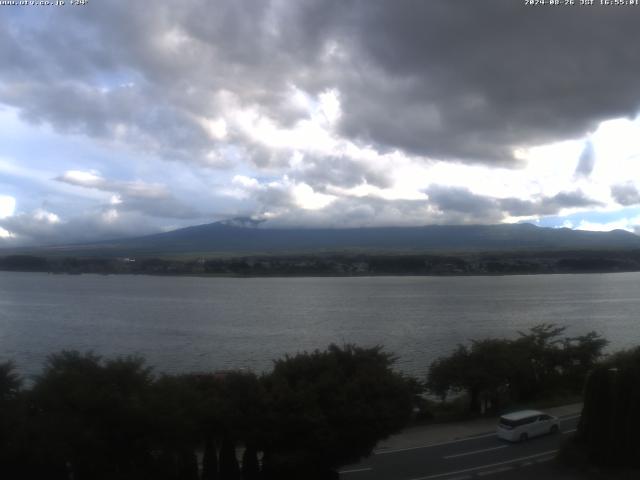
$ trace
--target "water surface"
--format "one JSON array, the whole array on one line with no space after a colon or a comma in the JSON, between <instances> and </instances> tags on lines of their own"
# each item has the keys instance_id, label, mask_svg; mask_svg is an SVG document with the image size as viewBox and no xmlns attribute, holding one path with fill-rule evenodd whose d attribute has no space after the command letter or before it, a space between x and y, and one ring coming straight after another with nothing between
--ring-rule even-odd
<instances>
[{"instance_id":1,"label":"water surface","mask_svg":"<svg viewBox=\"0 0 640 480\"><path fill-rule=\"evenodd\" d=\"M486 337L515 337L519 331L545 321L569 326L568 334L582 334L594 329L610 340L612 350L640 344L640 329L638 324L640 273L565 275L454 277L259 278L229 278L73 275L0 272L0 359L14 359L23 374L37 374L47 354L64 349L90 350L103 355L141 354L160 371L175 372L248 367L258 372L269 369L273 360L287 353L325 347L329 344L351 342L366 346L381 344L399 356L397 367L408 373L424 375L431 360L450 351L458 343Z\"/></svg>"}]
</instances>

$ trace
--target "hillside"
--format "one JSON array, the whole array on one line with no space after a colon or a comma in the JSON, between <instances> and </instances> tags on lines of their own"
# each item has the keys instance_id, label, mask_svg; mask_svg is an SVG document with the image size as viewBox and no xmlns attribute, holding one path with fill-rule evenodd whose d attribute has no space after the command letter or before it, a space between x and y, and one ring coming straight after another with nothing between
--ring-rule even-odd
<instances>
[{"instance_id":1,"label":"hillside","mask_svg":"<svg viewBox=\"0 0 640 480\"><path fill-rule=\"evenodd\" d=\"M454 226L390 227L333 229L325 228L269 228L253 224L248 226L225 222L216 222L148 236L88 244L65 245L0 252L0 255L14 253L29 253L48 255L110 257L119 256L157 256L235 254L272 254L356 251L379 252L457 252L535 250L615 250L640 248L640 237L625 231L597 232L537 227L530 224L472 225Z\"/></svg>"}]
</instances>

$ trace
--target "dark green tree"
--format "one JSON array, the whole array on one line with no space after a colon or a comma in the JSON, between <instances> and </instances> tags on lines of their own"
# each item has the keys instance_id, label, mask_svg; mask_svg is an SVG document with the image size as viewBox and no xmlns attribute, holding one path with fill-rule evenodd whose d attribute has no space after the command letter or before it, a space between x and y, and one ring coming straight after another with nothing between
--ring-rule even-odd
<instances>
[{"instance_id":1,"label":"dark green tree","mask_svg":"<svg viewBox=\"0 0 640 480\"><path fill-rule=\"evenodd\" d=\"M0 364L0 477L7 478L17 478L24 473L25 464L28 460L24 454L28 447L27 420L25 413L24 397L20 394L22 380L15 370L14 362L8 361Z\"/></svg>"},{"instance_id":2,"label":"dark green tree","mask_svg":"<svg viewBox=\"0 0 640 480\"><path fill-rule=\"evenodd\" d=\"M258 459L258 454L257 450L255 446L249 443L246 447L243 453L242 460L242 480L260 480L260 467Z\"/></svg>"},{"instance_id":3,"label":"dark green tree","mask_svg":"<svg viewBox=\"0 0 640 480\"><path fill-rule=\"evenodd\" d=\"M18 394L22 385L22 380L15 370L15 364L11 361L0 363L0 402L14 399Z\"/></svg>"},{"instance_id":4,"label":"dark green tree","mask_svg":"<svg viewBox=\"0 0 640 480\"><path fill-rule=\"evenodd\" d=\"M546 394L580 392L588 371L596 365L607 342L595 332L573 338L561 337L566 328L546 323L532 327L528 332L520 332L520 337L513 340L496 339L473 340L470 346L459 345L450 355L436 359L430 366L426 384L429 391L445 400L448 394L465 392L469 400L469 411L477 413L491 408L495 410L505 401L518 402L530 401Z\"/></svg>"},{"instance_id":5,"label":"dark green tree","mask_svg":"<svg viewBox=\"0 0 640 480\"><path fill-rule=\"evenodd\" d=\"M512 344L508 340L498 339L487 339L478 341L472 341L470 349L460 344L450 356L439 358L431 364L427 377L427 386L430 391L444 400L449 393L456 393L465 392L469 400L469 411L478 413L489 408L496 408L502 398L508 391L513 373L512 367L513 355Z\"/></svg>"},{"instance_id":6,"label":"dark green tree","mask_svg":"<svg viewBox=\"0 0 640 480\"><path fill-rule=\"evenodd\" d=\"M451 393L458 393L466 389L465 373L469 360L469 351L465 345L458 345L455 351L450 355L446 357L441 357L433 361L429 368L427 376L426 385L429 392L439 397L443 403Z\"/></svg>"},{"instance_id":7,"label":"dark green tree","mask_svg":"<svg viewBox=\"0 0 640 480\"><path fill-rule=\"evenodd\" d=\"M38 378L30 395L31 409L34 413L31 420L36 433L33 443L34 451L45 451L48 462L53 465L65 465L67 472L78 480L89 479L117 479L134 477L145 478L142 474L148 470L150 459L150 449L149 428L153 421L147 414L145 408L152 379L150 371L139 358L131 357L104 362L94 354L65 351L48 357L42 376Z\"/></svg>"},{"instance_id":8,"label":"dark green tree","mask_svg":"<svg viewBox=\"0 0 640 480\"><path fill-rule=\"evenodd\" d=\"M591 372L586 383L583 409L577 433L577 442L586 452L590 461L598 465L620 467L640 467L640 444L637 433L640 428L640 413L637 408L640 403L640 347L617 354Z\"/></svg>"},{"instance_id":9,"label":"dark green tree","mask_svg":"<svg viewBox=\"0 0 640 480\"><path fill-rule=\"evenodd\" d=\"M218 463L218 456L215 441L212 435L206 437L204 445L202 472L202 480L219 480Z\"/></svg>"},{"instance_id":10,"label":"dark green tree","mask_svg":"<svg viewBox=\"0 0 640 480\"><path fill-rule=\"evenodd\" d=\"M326 350L288 356L275 362L273 372L264 379L268 396L269 428L270 435L263 444L265 455L263 465L267 478L287 479L292 478L334 478L336 468L369 455L378 441L399 430L406 424L411 415L413 390L406 379L391 369L394 358L379 347L361 348L351 345L340 347L332 345Z\"/></svg>"},{"instance_id":11,"label":"dark green tree","mask_svg":"<svg viewBox=\"0 0 640 480\"><path fill-rule=\"evenodd\" d=\"M220 480L240 480L240 469L236 454L235 443L230 436L225 436L222 441L220 456Z\"/></svg>"}]
</instances>

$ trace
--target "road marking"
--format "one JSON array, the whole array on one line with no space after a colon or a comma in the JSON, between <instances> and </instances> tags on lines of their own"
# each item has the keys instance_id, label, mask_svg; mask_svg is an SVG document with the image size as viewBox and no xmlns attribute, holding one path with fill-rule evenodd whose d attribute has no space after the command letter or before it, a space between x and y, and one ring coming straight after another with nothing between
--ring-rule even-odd
<instances>
[{"instance_id":1,"label":"road marking","mask_svg":"<svg viewBox=\"0 0 640 480\"><path fill-rule=\"evenodd\" d=\"M460 457L490 451L499 449L506 448L509 446L507 445L500 445L500 446L488 448L457 454L442 457L445 459L448 459Z\"/></svg>"},{"instance_id":2,"label":"road marking","mask_svg":"<svg viewBox=\"0 0 640 480\"><path fill-rule=\"evenodd\" d=\"M393 453L421 449L450 444L463 442L481 438L491 437L496 435L495 432L490 432L458 439L435 443L428 444L412 447L384 450L380 450L374 451L374 455L390 454ZM563 417L559 417L559 421L563 422L578 418L582 415L580 414L573 414ZM574 430L568 431L570 432Z\"/></svg>"},{"instance_id":3,"label":"road marking","mask_svg":"<svg viewBox=\"0 0 640 480\"><path fill-rule=\"evenodd\" d=\"M576 415L571 415L559 418L560 421L566 421L571 420L577 418L578 418L582 415L580 414L574 414Z\"/></svg>"},{"instance_id":4,"label":"road marking","mask_svg":"<svg viewBox=\"0 0 640 480\"><path fill-rule=\"evenodd\" d=\"M511 459L511 460L473 467L461 470L432 475L414 478L410 480L427 480L465 473L487 468L490 468L530 459L553 454L559 450L552 450L528 456L515 458Z\"/></svg>"},{"instance_id":5,"label":"road marking","mask_svg":"<svg viewBox=\"0 0 640 480\"><path fill-rule=\"evenodd\" d=\"M496 436L495 432L483 434L470 437L466 437L461 439L453 440L442 442L423 445L419 446L387 450L383 450L375 451L373 455L379 455L420 449L450 444L473 440L487 437Z\"/></svg>"},{"instance_id":6,"label":"road marking","mask_svg":"<svg viewBox=\"0 0 640 480\"><path fill-rule=\"evenodd\" d=\"M495 474L510 470L511 470L515 467L512 466L502 466L504 467L500 467L490 470L483 471L477 473L477 476L483 476Z\"/></svg>"},{"instance_id":7,"label":"road marking","mask_svg":"<svg viewBox=\"0 0 640 480\"><path fill-rule=\"evenodd\" d=\"M341 474L357 473L366 471L370 471L373 469L370 467L365 467L367 468L363 468L346 470L339 471L338 473Z\"/></svg>"},{"instance_id":8,"label":"road marking","mask_svg":"<svg viewBox=\"0 0 640 480\"><path fill-rule=\"evenodd\" d=\"M577 431L577 429L570 429L572 430L568 430L562 431L562 434L567 434Z\"/></svg>"}]
</instances>

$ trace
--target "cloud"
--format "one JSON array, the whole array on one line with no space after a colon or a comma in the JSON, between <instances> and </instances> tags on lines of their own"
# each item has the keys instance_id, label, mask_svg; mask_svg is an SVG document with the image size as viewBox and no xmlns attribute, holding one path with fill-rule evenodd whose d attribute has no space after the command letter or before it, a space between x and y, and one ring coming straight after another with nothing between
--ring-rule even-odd
<instances>
[{"instance_id":1,"label":"cloud","mask_svg":"<svg viewBox=\"0 0 640 480\"><path fill-rule=\"evenodd\" d=\"M388 188L392 186L391 172L376 166L373 162L356 160L346 155L339 156L305 156L297 165L293 165L290 174L292 178L305 182L317 189L325 190L327 186L334 186L344 188L349 188L364 184L372 185L382 188Z\"/></svg>"},{"instance_id":2,"label":"cloud","mask_svg":"<svg viewBox=\"0 0 640 480\"><path fill-rule=\"evenodd\" d=\"M575 228L579 230L600 231L606 232L614 230L625 230L636 234L640 234L640 216L631 218L627 217L608 222L596 222L585 220L580 221L578 225Z\"/></svg>"},{"instance_id":3,"label":"cloud","mask_svg":"<svg viewBox=\"0 0 640 480\"><path fill-rule=\"evenodd\" d=\"M308 184L296 182L288 177L261 183L258 179L244 176L236 176L233 181L236 188L236 194L251 201L254 208L241 214L266 221L265 226L294 225L296 217L300 225L320 225L324 222L333 226L364 226L448 224L487 224L498 223L511 218L529 218L547 215L557 215L565 210L601 206L600 202L589 198L580 191L563 192L547 197L541 196L528 201L513 197L501 198L477 194L466 188L433 184L425 190L425 199L392 199L373 194L357 195L327 195L314 191Z\"/></svg>"},{"instance_id":4,"label":"cloud","mask_svg":"<svg viewBox=\"0 0 640 480\"><path fill-rule=\"evenodd\" d=\"M615 201L621 205L626 206L640 204L640 193L633 183L627 182L629 183L615 185L611 187L611 194Z\"/></svg>"},{"instance_id":5,"label":"cloud","mask_svg":"<svg viewBox=\"0 0 640 480\"><path fill-rule=\"evenodd\" d=\"M165 185L147 183L139 181L129 182L115 181L106 179L95 172L74 170L70 170L55 178L57 180L67 184L109 192L114 194L111 198L111 205L117 205L118 211L126 210L137 211L151 216L167 218L190 219L202 217L203 213L188 205L181 202L174 197Z\"/></svg>"},{"instance_id":6,"label":"cloud","mask_svg":"<svg viewBox=\"0 0 640 480\"><path fill-rule=\"evenodd\" d=\"M2 128L0 144L16 143L8 167L0 158L0 170L10 173L12 185L2 192L17 200L23 211L0 204L22 236L53 238L51 231L74 231L74 225L101 225L96 232L133 232L137 220L141 232L239 214L268 218L270 223L348 225L455 223L496 223L637 204L637 187L623 183L633 174L640 145L632 140L640 122L630 120L640 108L640 91L634 87L639 74L640 33L635 17L622 8L528 8L510 0L487 0L482 2L342 0L216 0L213 5L203 0L159 1L151 8L124 0L112 0L77 9L51 9L45 16L30 9L8 9L0 19L0 109L0 123L28 130L19 143L11 129ZM60 215L55 226L33 216L37 208ZM618 118L605 129L601 121Z\"/></svg>"},{"instance_id":7,"label":"cloud","mask_svg":"<svg viewBox=\"0 0 640 480\"><path fill-rule=\"evenodd\" d=\"M2 219L10 216L14 214L16 203L15 198L10 196L4 195L0 195L0 219Z\"/></svg>"},{"instance_id":8,"label":"cloud","mask_svg":"<svg viewBox=\"0 0 640 480\"><path fill-rule=\"evenodd\" d=\"M249 110L279 126L290 127L309 117L309 97L318 103L330 129L336 127L345 138L431 157L514 166L513 149L584 135L604 119L635 114L640 103L640 94L634 86L640 67L634 60L640 42L634 16L615 8L528 9L506 0L459 4L445 0L425 2L388 2L381 0L343 2L332 0L286 3L275 0L256 3L247 0L219 1L213 9L203 1L188 0L177 11L172 2L156 2L152 10L118 0L94 6L92 16L65 11L9 28L10 14L3 21L3 44L7 51L0 100L21 110L25 120L50 123L59 130L122 141L167 158L206 163L207 155L224 144L246 144L241 127L233 123L234 114ZM50 42L45 55L38 47L45 38Z\"/></svg>"},{"instance_id":9,"label":"cloud","mask_svg":"<svg viewBox=\"0 0 640 480\"><path fill-rule=\"evenodd\" d=\"M10 233L1 240L4 246L18 245L22 246L31 245L57 245L71 243L86 242L134 236L158 232L158 227L152 223L143 215L138 212L120 212L115 209L105 208L97 211L74 217L68 220L64 220L54 213L41 209L26 213L22 213L0 220L0 228Z\"/></svg>"},{"instance_id":10,"label":"cloud","mask_svg":"<svg viewBox=\"0 0 640 480\"><path fill-rule=\"evenodd\" d=\"M593 146L591 142L587 142L580 156L575 172L575 177L589 177L594 169L595 163L595 152Z\"/></svg>"},{"instance_id":11,"label":"cloud","mask_svg":"<svg viewBox=\"0 0 640 480\"><path fill-rule=\"evenodd\" d=\"M600 201L589 198L583 193L579 191L562 192L550 197L543 197L528 201L515 198L510 198L499 200L501 207L512 216L519 217L554 215L561 213L564 209L570 209L590 207L598 207L604 205Z\"/></svg>"},{"instance_id":12,"label":"cloud","mask_svg":"<svg viewBox=\"0 0 640 480\"><path fill-rule=\"evenodd\" d=\"M640 104L640 94L632 86L640 67L630 61L636 46L626 50L610 48L615 43L635 42L640 36L634 26L635 18L622 10L605 8L525 9L520 4L506 0L461 3L438 0L430 2L350 2L352 15L344 14L344 28L355 40L349 60L358 64L366 63L372 67L344 79L345 86L340 88L345 114L343 129L349 135L435 157L514 165L513 149L584 135L604 119L635 114ZM616 85L603 91L601 84Z\"/></svg>"}]
</instances>

